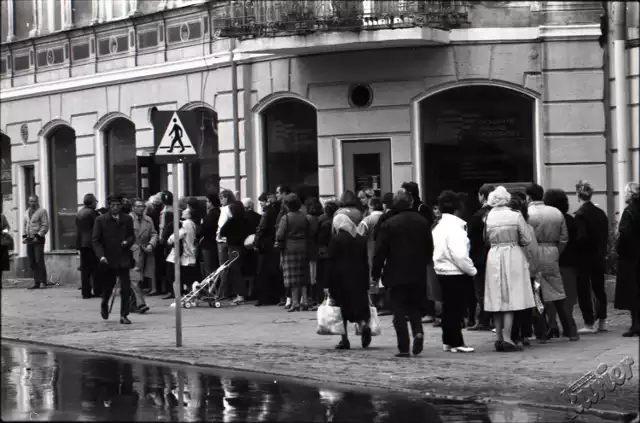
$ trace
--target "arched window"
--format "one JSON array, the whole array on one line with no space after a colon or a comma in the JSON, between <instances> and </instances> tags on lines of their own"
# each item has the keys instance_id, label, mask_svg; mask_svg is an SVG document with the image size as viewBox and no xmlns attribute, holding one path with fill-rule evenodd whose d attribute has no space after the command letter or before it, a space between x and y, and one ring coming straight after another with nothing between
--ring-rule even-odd
<instances>
[{"instance_id":1,"label":"arched window","mask_svg":"<svg viewBox=\"0 0 640 423\"><path fill-rule=\"evenodd\" d=\"M218 122L217 113L207 108L199 108L194 111L197 117L197 121L200 126L199 136L191 141L200 153L200 160L196 163L187 164L187 184L186 195L191 196L201 197L211 193L219 192L220 188L219 163L218 160L218 137L217 132Z\"/></svg>"},{"instance_id":2,"label":"arched window","mask_svg":"<svg viewBox=\"0 0 640 423\"><path fill-rule=\"evenodd\" d=\"M51 205L51 210L48 209L51 225L52 250L76 250L76 235L75 220L78 208L77 184L76 139L75 131L66 125L56 130L48 139L48 152L49 186Z\"/></svg>"},{"instance_id":3,"label":"arched window","mask_svg":"<svg viewBox=\"0 0 640 423\"><path fill-rule=\"evenodd\" d=\"M469 194L470 208L480 207L476 202L478 190L483 183L531 183L535 177L534 130L534 99L518 92L500 87L479 85L453 88L434 95L421 102L422 141L424 145L424 199L433 203L442 190L448 189Z\"/></svg>"},{"instance_id":4,"label":"arched window","mask_svg":"<svg viewBox=\"0 0 640 423\"><path fill-rule=\"evenodd\" d=\"M263 113L265 129L265 145L266 185L267 191L274 192L278 184L286 184L295 191L304 195L319 197L318 176L317 114L315 109L307 103L294 99L284 99L276 102L268 107Z\"/></svg>"},{"instance_id":5,"label":"arched window","mask_svg":"<svg viewBox=\"0 0 640 423\"><path fill-rule=\"evenodd\" d=\"M124 118L118 118L111 123L105 131L105 144L107 193L121 195L127 198L134 198L138 196L136 145L135 136L135 125L130 121Z\"/></svg>"}]
</instances>

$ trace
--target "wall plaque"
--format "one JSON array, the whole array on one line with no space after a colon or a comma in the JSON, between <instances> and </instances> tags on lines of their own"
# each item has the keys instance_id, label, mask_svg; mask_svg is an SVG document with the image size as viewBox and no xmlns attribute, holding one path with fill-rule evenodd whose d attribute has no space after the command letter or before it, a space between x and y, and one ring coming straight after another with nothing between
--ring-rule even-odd
<instances>
[{"instance_id":1,"label":"wall plaque","mask_svg":"<svg viewBox=\"0 0 640 423\"><path fill-rule=\"evenodd\" d=\"M20 133L21 139L23 143L27 143L29 135L28 127L29 126L25 123L21 125L20 129Z\"/></svg>"}]
</instances>

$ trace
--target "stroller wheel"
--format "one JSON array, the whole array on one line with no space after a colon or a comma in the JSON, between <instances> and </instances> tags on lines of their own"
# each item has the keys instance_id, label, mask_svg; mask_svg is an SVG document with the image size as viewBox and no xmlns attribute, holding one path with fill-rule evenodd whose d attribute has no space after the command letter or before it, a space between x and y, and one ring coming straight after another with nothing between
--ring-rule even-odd
<instances>
[{"instance_id":1,"label":"stroller wheel","mask_svg":"<svg viewBox=\"0 0 640 423\"><path fill-rule=\"evenodd\" d=\"M189 309L192 307L192 303L190 302L185 302L184 304L184 308Z\"/></svg>"},{"instance_id":2,"label":"stroller wheel","mask_svg":"<svg viewBox=\"0 0 640 423\"><path fill-rule=\"evenodd\" d=\"M219 302L215 302L215 308L219 308L221 307L221 303Z\"/></svg>"}]
</instances>

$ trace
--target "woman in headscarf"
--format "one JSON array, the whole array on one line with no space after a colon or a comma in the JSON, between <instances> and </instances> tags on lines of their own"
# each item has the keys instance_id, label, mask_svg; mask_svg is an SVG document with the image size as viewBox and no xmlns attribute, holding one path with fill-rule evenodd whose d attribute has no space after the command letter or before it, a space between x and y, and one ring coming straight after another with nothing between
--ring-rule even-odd
<instances>
[{"instance_id":1,"label":"woman in headscarf","mask_svg":"<svg viewBox=\"0 0 640 423\"><path fill-rule=\"evenodd\" d=\"M329 288L330 297L335 301L335 305L340 307L345 327L345 334L335 349L350 349L350 344L347 333L347 322L355 322L360 326L363 348L369 347L371 340L371 330L368 325L370 318L370 306L368 294L370 278L367 251L367 238L358 234L357 227L346 214L336 214L333 219L333 236L329 244L328 252L330 269Z\"/></svg>"},{"instance_id":2,"label":"woman in headscarf","mask_svg":"<svg viewBox=\"0 0 640 423\"><path fill-rule=\"evenodd\" d=\"M334 215L339 208L338 203L338 199L334 197L326 200L323 209L323 215L319 217L318 222L317 242L318 250L317 276L316 302L321 303L324 295L324 290L328 289L328 283L330 279L328 261L328 249L332 234L332 224ZM310 310L316 311L318 307L314 307Z\"/></svg>"},{"instance_id":3,"label":"woman in headscarf","mask_svg":"<svg viewBox=\"0 0 640 423\"><path fill-rule=\"evenodd\" d=\"M514 312L534 307L535 303L531 286L528 259L523 248L531 243L531 234L524 218L520 212L512 210L508 206L511 196L503 186L499 186L489 195L488 204L492 209L487 215L485 223L485 238L491 246L487 259L485 294L485 311L494 313L494 322L496 329L496 336L495 349L499 351L516 351L521 350L512 339L512 332Z\"/></svg>"},{"instance_id":4,"label":"woman in headscarf","mask_svg":"<svg viewBox=\"0 0 640 423\"><path fill-rule=\"evenodd\" d=\"M363 218L363 214L360 208L361 204L356 195L353 191L347 190L342 195L340 200L340 204L341 208L336 212L336 215L344 214L348 216L353 222L356 226L359 225Z\"/></svg>"},{"instance_id":5,"label":"woman in headscarf","mask_svg":"<svg viewBox=\"0 0 640 423\"><path fill-rule=\"evenodd\" d=\"M631 182L623 189L627 206L624 210L619 225L619 234L616 249L618 256L618 264L614 305L616 309L630 311L632 323L630 329L623 333L624 337L640 336L640 185L636 182Z\"/></svg>"}]
</instances>

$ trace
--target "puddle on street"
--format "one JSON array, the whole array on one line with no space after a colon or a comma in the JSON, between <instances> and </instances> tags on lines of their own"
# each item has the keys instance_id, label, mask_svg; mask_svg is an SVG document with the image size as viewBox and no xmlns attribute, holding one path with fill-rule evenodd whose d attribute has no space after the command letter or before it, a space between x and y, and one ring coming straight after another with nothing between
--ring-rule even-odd
<instances>
[{"instance_id":1,"label":"puddle on street","mask_svg":"<svg viewBox=\"0 0 640 423\"><path fill-rule=\"evenodd\" d=\"M429 402L420 397L390 392L372 391L296 383L249 373L240 374L185 366L162 365L155 363L21 345L4 342L1 347L2 377L2 421L203 421L226 422L404 422L408 423L465 422L525 422L570 421L568 413L545 410L533 410L512 406L449 402ZM595 422L600 420L587 415L571 421Z\"/></svg>"}]
</instances>

